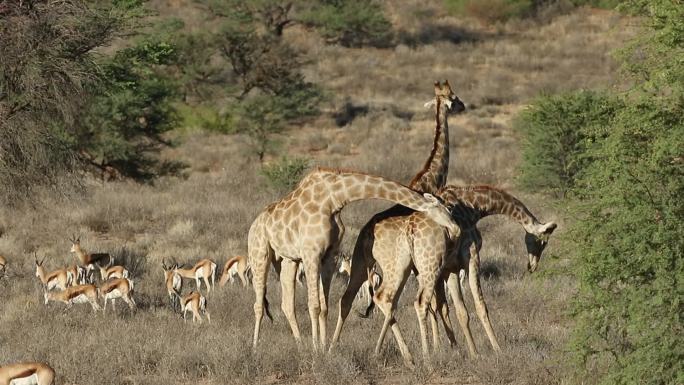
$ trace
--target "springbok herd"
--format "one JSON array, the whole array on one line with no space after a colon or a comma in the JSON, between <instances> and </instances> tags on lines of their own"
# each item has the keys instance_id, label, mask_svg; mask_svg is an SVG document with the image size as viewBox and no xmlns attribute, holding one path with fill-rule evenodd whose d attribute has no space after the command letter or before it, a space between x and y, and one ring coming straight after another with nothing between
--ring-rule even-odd
<instances>
[{"instance_id":1,"label":"springbok herd","mask_svg":"<svg viewBox=\"0 0 684 385\"><path fill-rule=\"evenodd\" d=\"M391 329L406 364L412 367L414 362L395 318L399 298L411 271L416 275L418 289L414 303L419 325L423 357L429 364L430 356L426 321L430 317L433 351L439 347L438 314L452 348L456 344L447 301L447 291L452 298L458 320L471 357L478 355L469 326L469 316L463 300L463 288L468 285L479 318L494 351L500 350L482 293L479 274L482 237L477 225L479 220L490 215L503 215L521 225L525 231L524 241L527 249L529 272L534 272L556 224L540 222L521 201L505 191L486 185L458 186L446 184L449 162L448 114L465 111L465 106L453 92L448 82L435 82L435 97L424 105L435 111L435 126L433 147L422 169L407 186L380 177L347 170L317 168L305 176L294 190L280 200L269 205L256 217L248 232L248 256L231 257L225 264L219 284L223 286L237 275L244 287L251 278L255 295L253 348L258 348L260 328L264 313L271 318L266 295L268 272L273 269L279 276L282 290L281 308L296 341L302 344L295 308L296 283L307 285L307 300L314 353L326 349L328 307L331 282L335 271L349 275L347 287L339 303L338 321L328 349L334 349L341 336L342 328L357 294L366 294L366 316L376 305L385 316L374 354L379 354L387 331ZM81 247L80 238L72 237L72 250L80 264L48 272L36 258L36 275L43 285L45 305L50 301L64 302L68 310L74 303L89 303L94 311L105 310L109 299L113 309L117 299L122 299L131 309L135 308L133 280L125 266L115 265L113 257L105 253L88 253ZM201 259L191 269L163 260L164 282L172 311L193 316L193 321L202 322L204 316L210 321L206 297L200 292L203 280L208 293L214 288L217 264L209 259ZM340 246L345 230L339 213L347 203L364 199L380 199L396 203L393 207L375 215L362 227L350 258L340 257ZM19 363L0 367L0 384L52 384L56 372L45 363ZM196 280L196 290L182 295L183 278ZM0 273L5 273L7 261L0 256ZM94 285L98 270L100 286Z\"/></svg>"}]
</instances>

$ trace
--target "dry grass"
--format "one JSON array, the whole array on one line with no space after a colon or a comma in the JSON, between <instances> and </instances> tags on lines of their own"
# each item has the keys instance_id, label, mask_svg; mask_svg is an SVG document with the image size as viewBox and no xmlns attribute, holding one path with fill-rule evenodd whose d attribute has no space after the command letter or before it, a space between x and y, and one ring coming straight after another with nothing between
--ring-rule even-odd
<instances>
[{"instance_id":1,"label":"dry grass","mask_svg":"<svg viewBox=\"0 0 684 385\"><path fill-rule=\"evenodd\" d=\"M574 289L569 277L549 273L568 267L552 241L537 275L525 275L523 229L499 218L487 219L482 226L485 242L483 251L484 293L503 353L495 356L473 311L470 323L482 358L469 360L462 345L436 353L434 369L405 370L394 342L388 342L381 358L373 358L372 349L383 319L377 312L369 321L352 315L347 322L339 348L331 354L314 357L308 348L297 349L279 307L279 286L272 276L268 291L276 321L264 323L261 348L251 353L253 291L235 285L208 296L212 324L186 324L167 308L160 263L165 256L188 262L207 256L222 265L229 256L246 252L246 232L257 212L278 196L266 187L240 137L193 134L184 138L182 147L167 151L164 156L189 163L187 179L162 179L152 186L127 183L93 184L79 196L66 199L46 196L40 207L22 211L0 210L0 253L10 260L9 277L0 280L0 361L45 360L57 368L59 384L223 384L227 383L378 384L569 384L562 354L570 325L564 310ZM439 7L420 8L419 2L389 2L393 21L402 31L406 42L393 49L347 49L322 45L313 35L293 27L287 36L312 58L306 76L333 92L333 102L321 119L289 132L282 142L290 154L311 156L315 164L363 170L406 182L421 168L432 143L433 118L421 105L430 98L432 80L447 78L470 108L466 114L450 118L451 142L450 183L490 183L511 189L518 157L518 142L509 125L512 117L530 97L542 93L609 84L615 68L607 53L629 34L623 21L611 15L596 15L583 11L562 17L545 26L503 25L496 32L445 16ZM87 251L111 251L118 260L133 264L138 311L132 312L120 304L116 314L93 314L88 306L77 306L67 314L59 303L44 306L33 268L32 252L49 256L49 269L74 262L66 237L80 232ZM348 254L361 225L386 203L367 202L352 205L342 213L348 231L342 249ZM416 281L411 279L400 302L398 320L415 356L419 356L418 331L412 304ZM517 193L542 220L559 220L540 196ZM366 109L340 128L335 124L335 114L348 102ZM335 279L328 328L333 329L344 281ZM304 336L310 332L303 290L298 290L297 311ZM472 300L466 295L466 304L472 312Z\"/></svg>"}]
</instances>

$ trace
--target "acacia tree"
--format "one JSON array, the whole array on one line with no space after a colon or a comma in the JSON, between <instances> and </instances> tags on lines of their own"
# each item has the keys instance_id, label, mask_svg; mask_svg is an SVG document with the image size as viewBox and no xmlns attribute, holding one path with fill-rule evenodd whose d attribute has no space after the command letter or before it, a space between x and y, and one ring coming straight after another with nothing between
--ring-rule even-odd
<instances>
[{"instance_id":1,"label":"acacia tree","mask_svg":"<svg viewBox=\"0 0 684 385\"><path fill-rule=\"evenodd\" d=\"M96 55L93 50L107 45L116 35L131 30L133 17L140 13L140 0L93 1L75 0L61 2L42 0L7 0L0 3L0 121L0 200L6 203L16 202L30 196L36 186L47 186L59 190L64 183L73 183L82 170L92 170L91 165L98 164L98 169L115 170L123 175L144 176L148 173L130 172L131 168L139 170L146 168L151 158L130 157L131 152L118 151L117 162L103 162L104 158L97 155L97 148L114 136L121 138L119 149L132 145L131 139L145 137L152 140L159 139L157 127L162 131L168 126L151 124L168 119L161 116L171 111L167 109L157 120L135 126L130 124L131 119L143 122L148 116L110 108L113 122L109 125L95 125L96 117L104 111L96 106L102 106L107 98L112 102L120 99L122 87L132 87L137 81L135 76L152 79L151 73L113 71L116 62L128 58L132 63L140 57L119 55L112 59ZM131 68L125 63L120 63L120 68ZM160 95L160 87L150 93ZM157 149L149 146L143 152ZM133 135L123 134L132 131L139 133ZM72 173L72 178L60 177Z\"/></svg>"},{"instance_id":2,"label":"acacia tree","mask_svg":"<svg viewBox=\"0 0 684 385\"><path fill-rule=\"evenodd\" d=\"M0 4L0 99L0 197L8 204L28 194L34 186L55 184L63 173L73 171L79 157L72 150L72 143L65 131L75 123L89 87L97 82L98 73L91 50L107 43L121 26L121 21L115 12L99 12L96 8L87 6L83 1L61 2L8 0Z\"/></svg>"},{"instance_id":3,"label":"acacia tree","mask_svg":"<svg viewBox=\"0 0 684 385\"><path fill-rule=\"evenodd\" d=\"M591 160L576 182L573 216L579 218L572 231L574 246L578 253L576 263L580 289L574 307L577 322L573 346L588 370L595 370L599 376L590 376L605 384L684 384L684 330L682 320L684 313L684 230L682 223L684 216L684 62L684 9L679 2L670 0L628 0L621 7L643 16L645 27L641 34L622 51L627 73L633 76L635 87L623 97L624 105L618 109L609 127L595 127L603 138L589 145L587 153Z\"/></svg>"}]
</instances>

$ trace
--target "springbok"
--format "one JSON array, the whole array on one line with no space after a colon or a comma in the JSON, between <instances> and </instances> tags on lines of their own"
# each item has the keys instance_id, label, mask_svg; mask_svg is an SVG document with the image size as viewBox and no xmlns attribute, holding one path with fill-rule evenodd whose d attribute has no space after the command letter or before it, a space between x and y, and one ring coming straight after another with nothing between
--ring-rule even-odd
<instances>
[{"instance_id":1,"label":"springbok","mask_svg":"<svg viewBox=\"0 0 684 385\"><path fill-rule=\"evenodd\" d=\"M45 291L44 296L45 304L47 305L49 301L56 301L66 303L66 309L70 309L74 303L90 303L94 311L100 310L100 307L98 303L99 291L93 284L86 284L84 285L78 285L66 288L65 290L59 291Z\"/></svg>"},{"instance_id":2,"label":"springbok","mask_svg":"<svg viewBox=\"0 0 684 385\"><path fill-rule=\"evenodd\" d=\"M133 282L127 278L114 278L107 281L99 287L99 292L104 300L103 312L106 311L107 300L112 299L112 307L115 312L115 300L119 298L123 299L128 305L131 310L135 308L136 304L132 297L134 291Z\"/></svg>"},{"instance_id":3,"label":"springbok","mask_svg":"<svg viewBox=\"0 0 684 385\"><path fill-rule=\"evenodd\" d=\"M87 253L81 246L80 240L80 236L77 238L74 236L68 240L73 244L69 252L74 253L79 260L82 266L86 268L87 275L89 283L92 283L93 279L92 273L95 268L94 264L96 263L99 265L103 264L107 260L112 261L112 257L107 253Z\"/></svg>"},{"instance_id":4,"label":"springbok","mask_svg":"<svg viewBox=\"0 0 684 385\"><path fill-rule=\"evenodd\" d=\"M208 292L211 292L212 288L214 285L217 265L209 259L202 259L189 269L180 268L177 263L173 271L183 278L195 279L197 291L201 289L201 284L200 279L203 279L207 287Z\"/></svg>"},{"instance_id":5,"label":"springbok","mask_svg":"<svg viewBox=\"0 0 684 385\"><path fill-rule=\"evenodd\" d=\"M246 274L249 272L250 268L247 263L247 259L244 255L239 255L229 259L226 263L223 269L222 275L219 281L219 286L224 287L227 281L234 282L234 276L238 275L243 285L243 286L247 286L248 282Z\"/></svg>"},{"instance_id":6,"label":"springbok","mask_svg":"<svg viewBox=\"0 0 684 385\"><path fill-rule=\"evenodd\" d=\"M48 291L56 288L63 290L72 285L74 278L71 272L64 268L58 269L49 273L46 273L43 263L45 259L44 257L40 262L36 258L35 261L36 271L35 276L38 277L43 285Z\"/></svg>"},{"instance_id":7,"label":"springbok","mask_svg":"<svg viewBox=\"0 0 684 385\"><path fill-rule=\"evenodd\" d=\"M167 266L163 260L162 262L162 266L164 274L164 278L165 284L169 298L169 302L172 310L175 311L177 310L180 311L180 295L182 288L182 280L180 276L175 271L177 264L171 266Z\"/></svg>"},{"instance_id":8,"label":"springbok","mask_svg":"<svg viewBox=\"0 0 684 385\"><path fill-rule=\"evenodd\" d=\"M73 265L69 267L68 266L67 271L72 275L73 279L70 286L88 283L86 281L86 273L87 275L86 268L77 265Z\"/></svg>"},{"instance_id":9,"label":"springbok","mask_svg":"<svg viewBox=\"0 0 684 385\"><path fill-rule=\"evenodd\" d=\"M183 318L186 322L186 312L191 311L193 315L193 324L197 318L201 324L203 320L200 313L205 314L209 322L211 322L209 312L206 310L207 302L206 298L198 292L193 291L188 294L184 296L180 299L181 307L183 314Z\"/></svg>"},{"instance_id":10,"label":"springbok","mask_svg":"<svg viewBox=\"0 0 684 385\"><path fill-rule=\"evenodd\" d=\"M55 372L51 367L43 363L33 362L27 362L23 363L16 363L0 367L0 385L54 385Z\"/></svg>"},{"instance_id":11,"label":"springbok","mask_svg":"<svg viewBox=\"0 0 684 385\"><path fill-rule=\"evenodd\" d=\"M102 281L104 282L112 278L129 278L129 271L125 267L118 265L112 266L113 262L111 259L107 265L103 266L98 265Z\"/></svg>"}]
</instances>

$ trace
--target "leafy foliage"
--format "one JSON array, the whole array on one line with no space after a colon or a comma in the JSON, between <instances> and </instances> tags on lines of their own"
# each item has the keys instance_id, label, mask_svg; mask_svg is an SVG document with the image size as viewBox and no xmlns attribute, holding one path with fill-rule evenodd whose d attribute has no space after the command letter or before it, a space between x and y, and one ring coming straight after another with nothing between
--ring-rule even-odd
<instances>
[{"instance_id":1,"label":"leafy foliage","mask_svg":"<svg viewBox=\"0 0 684 385\"><path fill-rule=\"evenodd\" d=\"M163 134L172 129L176 122L176 113L170 102L176 97L174 85L166 78L155 71L155 66L167 64L173 60L175 52L174 47L165 42L143 41L134 46L121 50L103 64L104 80L99 87L94 98L85 111L80 128L75 135L75 144L80 150L81 156L90 164L102 170L113 170L119 175L145 180L156 176L178 171L181 164L165 162L156 159L155 155L162 147L172 144L163 138Z\"/></svg>"},{"instance_id":2,"label":"leafy foliage","mask_svg":"<svg viewBox=\"0 0 684 385\"><path fill-rule=\"evenodd\" d=\"M224 132L239 132L247 134L251 148L262 162L267 152L273 152L277 147L277 141L272 137L288 125L302 118L318 114L318 106L323 96L319 88L305 80L300 71L301 64L298 53L281 38L282 30L291 20L289 14L291 3L282 4L276 1L266 0L251 2L234 0L226 2L210 2L210 8L215 16L221 20L221 32L212 38L212 44L230 64L233 77L225 91L230 95L234 102L222 113L217 115L222 125L215 125L211 128Z\"/></svg>"},{"instance_id":3,"label":"leafy foliage","mask_svg":"<svg viewBox=\"0 0 684 385\"><path fill-rule=\"evenodd\" d=\"M645 16L647 28L622 53L626 72L634 81L634 88L622 96L596 98L581 94L539 100L522 118L529 143L537 143L534 149L527 148L524 162L528 175L535 164L531 159L535 151L552 186L566 184L571 193L565 203L574 222L566 241L571 244L566 249L574 250L579 289L573 308L576 323L572 347L584 370L579 376L603 384L680 384L684 382L684 334L682 319L684 291L684 228L681 224L684 213L684 99L684 46L684 7L670 0L631 0L621 5L622 9ZM554 156L571 160L572 168L562 168L549 160ZM559 138L568 139L566 148L558 147ZM543 185L541 178L530 178L532 184ZM537 146L548 145L552 150L537 151ZM564 150L571 154L563 158Z\"/></svg>"},{"instance_id":4,"label":"leafy foliage","mask_svg":"<svg viewBox=\"0 0 684 385\"><path fill-rule=\"evenodd\" d=\"M291 191L298 183L302 176L309 167L309 159L296 157L294 158L283 157L276 162L263 166L261 172L272 187L280 191Z\"/></svg>"},{"instance_id":5,"label":"leafy foliage","mask_svg":"<svg viewBox=\"0 0 684 385\"><path fill-rule=\"evenodd\" d=\"M107 43L124 25L130 5L101 8L98 3L90 4L77 0L68 2L26 1L6 1L0 4L0 100L0 199L5 203L13 203L29 197L36 186L59 188L65 179L60 177L78 168L77 155L69 134L87 98L90 87L99 81L99 73L91 50Z\"/></svg>"},{"instance_id":6,"label":"leafy foliage","mask_svg":"<svg viewBox=\"0 0 684 385\"><path fill-rule=\"evenodd\" d=\"M589 91L582 91L575 93L539 98L516 119L515 127L523 136L523 151L519 182L525 188L552 192L559 196L564 196L575 184L575 180L591 159L586 153L588 146L606 136L604 129L610 125L622 103L616 98L606 94Z\"/></svg>"},{"instance_id":7,"label":"leafy foliage","mask_svg":"<svg viewBox=\"0 0 684 385\"><path fill-rule=\"evenodd\" d=\"M349 47L358 47L367 45L380 47L390 45L392 37L392 28L391 24L384 15L380 4L369 0L328 0L307 12L302 14L301 18L303 23L319 28L321 33L329 42L336 43Z\"/></svg>"}]
</instances>

